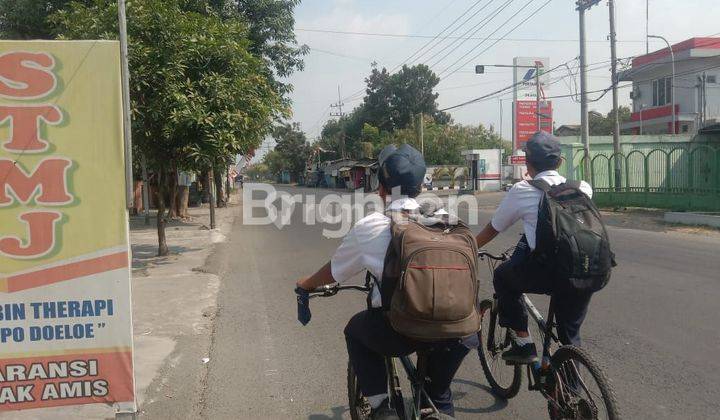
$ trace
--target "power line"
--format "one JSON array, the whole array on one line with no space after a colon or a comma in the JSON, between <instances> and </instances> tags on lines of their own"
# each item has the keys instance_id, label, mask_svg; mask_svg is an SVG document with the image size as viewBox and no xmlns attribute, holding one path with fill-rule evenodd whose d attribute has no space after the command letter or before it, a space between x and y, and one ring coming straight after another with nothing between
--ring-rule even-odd
<instances>
[{"instance_id":1,"label":"power line","mask_svg":"<svg viewBox=\"0 0 720 420\"><path fill-rule=\"evenodd\" d=\"M461 18L469 13L475 6L479 4L483 0L477 0L468 8L463 12L459 16L432 38L432 40L426 43L417 50L406 59L401 65L397 66L390 71L390 73L394 72L398 68L402 66L402 64L408 63L414 57L430 45L437 39L441 36L450 28L456 24ZM430 49L434 48L437 44L434 44ZM423 53L416 58L422 57ZM451 34L455 32L453 31Z\"/></svg>"},{"instance_id":2,"label":"power line","mask_svg":"<svg viewBox=\"0 0 720 420\"><path fill-rule=\"evenodd\" d=\"M503 88L488 94L467 101L460 104L438 110L441 112L450 110L454 109L475 103L487 99L491 99L498 95L503 93L515 87L525 83L525 81L520 81ZM553 72L575 60L578 58L573 58L550 69L544 73L544 75L549 74ZM600 64L605 62L592 63L595 64ZM557 80L552 83L555 83L559 80Z\"/></svg>"},{"instance_id":3,"label":"power line","mask_svg":"<svg viewBox=\"0 0 720 420\"><path fill-rule=\"evenodd\" d=\"M547 1L507 32L499 40L495 41L490 45L467 61L460 66L454 71L445 76L446 77L463 67L480 56L498 43L502 39L506 37L531 18L536 15L553 0L547 0ZM523 10L533 2L531 1L521 8L506 21L503 26L510 22L513 19ZM471 53L474 50L471 50L442 72L443 73ZM495 34L502 26L490 35L491 36ZM484 41L477 45L480 46Z\"/></svg>"},{"instance_id":4,"label":"power line","mask_svg":"<svg viewBox=\"0 0 720 420\"><path fill-rule=\"evenodd\" d=\"M506 2L497 8L490 14L479 22L478 24L471 28L463 34L463 36L467 35L472 29L476 29L474 30L471 36L473 36L486 26L496 17L509 6L515 0L507 0ZM430 65L432 68L441 62L465 43L469 40L464 39L456 46L449 51L442 57ZM445 50L441 50L432 57L427 60L428 62ZM452 45L458 41L456 38L448 47L448 48Z\"/></svg>"},{"instance_id":5,"label":"power line","mask_svg":"<svg viewBox=\"0 0 720 420\"><path fill-rule=\"evenodd\" d=\"M482 37L438 36L417 34L399 34L371 32L347 31L328 29L302 28L297 28L294 30L305 32L345 35L351 35L377 37L394 38L438 39L456 39L477 40L486 39ZM489 42L499 40L507 42L541 42L545 43L550 42L577 43L579 39L561 38L538 38L531 37L527 38L488 38ZM640 43L644 44L645 40L617 40L618 43ZM599 43L608 44L609 40L588 40L587 43ZM720 33L708 36L713 37L720 35Z\"/></svg>"}]
</instances>

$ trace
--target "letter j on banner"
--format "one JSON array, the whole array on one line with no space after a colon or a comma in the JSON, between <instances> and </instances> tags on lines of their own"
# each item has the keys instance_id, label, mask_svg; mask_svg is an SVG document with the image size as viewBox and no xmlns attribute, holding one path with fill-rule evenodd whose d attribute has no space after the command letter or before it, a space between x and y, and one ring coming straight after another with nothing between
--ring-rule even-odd
<instances>
[{"instance_id":1,"label":"letter j on banner","mask_svg":"<svg viewBox=\"0 0 720 420\"><path fill-rule=\"evenodd\" d=\"M0 411L98 403L113 404L122 412L136 412L133 369L129 247L125 193L119 43L112 41L0 41Z\"/></svg>"}]
</instances>

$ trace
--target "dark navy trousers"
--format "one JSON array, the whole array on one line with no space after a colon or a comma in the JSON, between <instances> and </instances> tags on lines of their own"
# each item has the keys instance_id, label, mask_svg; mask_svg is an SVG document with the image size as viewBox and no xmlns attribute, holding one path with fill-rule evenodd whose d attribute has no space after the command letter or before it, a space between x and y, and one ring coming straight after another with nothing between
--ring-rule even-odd
<instances>
[{"instance_id":1,"label":"dark navy trousers","mask_svg":"<svg viewBox=\"0 0 720 420\"><path fill-rule=\"evenodd\" d=\"M345 334L350 361L357 376L360 389L365 396L369 396L387 393L387 376L384 356L398 357L411 354L419 350L429 350L427 364L427 376L431 379L425 388L435 405L443 414L454 416L454 409L450 387L453 378L469 349L461 340L453 340L437 343L421 343L403 336L393 330L380 308L362 311L351 318L345 329Z\"/></svg>"},{"instance_id":2,"label":"dark navy trousers","mask_svg":"<svg viewBox=\"0 0 720 420\"><path fill-rule=\"evenodd\" d=\"M581 345L580 328L586 316L592 293L581 293L565 290L556 290L555 283L555 278L552 268L539 263L531 257L531 251L524 236L523 236L510 259L496 268L494 275L494 287L499 303L499 322L502 327L510 328L517 331L528 331L528 313L522 301L522 293L528 293L552 295L559 338L563 344Z\"/></svg>"}]
</instances>

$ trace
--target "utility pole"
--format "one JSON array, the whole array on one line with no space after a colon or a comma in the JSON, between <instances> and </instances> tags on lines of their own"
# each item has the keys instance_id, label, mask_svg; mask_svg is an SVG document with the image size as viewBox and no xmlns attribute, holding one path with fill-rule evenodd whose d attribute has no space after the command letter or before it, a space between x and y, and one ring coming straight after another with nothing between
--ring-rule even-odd
<instances>
[{"instance_id":1,"label":"utility pole","mask_svg":"<svg viewBox=\"0 0 720 420\"><path fill-rule=\"evenodd\" d=\"M331 112L330 115L332 117L338 117L340 120L344 115L343 109L344 103L342 102L342 98L340 89L340 85L338 85L338 102L330 105L331 108L337 109L337 112ZM341 130L340 135L339 142L340 152L341 158L345 158L345 134L344 130Z\"/></svg>"},{"instance_id":2,"label":"utility pole","mask_svg":"<svg viewBox=\"0 0 720 420\"><path fill-rule=\"evenodd\" d=\"M649 0L646 0L646 54L649 54L649 4Z\"/></svg>"},{"instance_id":3,"label":"utility pole","mask_svg":"<svg viewBox=\"0 0 720 420\"><path fill-rule=\"evenodd\" d=\"M209 200L210 222L210 230L215 229L215 198L214 189L215 185L214 174L213 162L210 160L210 168L207 174L209 181Z\"/></svg>"},{"instance_id":4,"label":"utility pole","mask_svg":"<svg viewBox=\"0 0 720 420\"><path fill-rule=\"evenodd\" d=\"M502 141L503 135L503 108L502 99L498 97L499 107L499 111L500 111L499 115L500 119L499 124L499 135Z\"/></svg>"},{"instance_id":5,"label":"utility pole","mask_svg":"<svg viewBox=\"0 0 720 420\"><path fill-rule=\"evenodd\" d=\"M615 13L614 0L608 0L610 31L611 55L612 89L613 99L614 126L613 131L614 169L614 173L615 187L616 191L620 191L621 185L621 168L619 160L620 148L620 125L618 99L618 85L617 62Z\"/></svg>"},{"instance_id":6,"label":"utility pole","mask_svg":"<svg viewBox=\"0 0 720 420\"><path fill-rule=\"evenodd\" d=\"M124 132L125 182L126 180L126 205L128 209L132 208L134 203L134 197L132 163L132 135L129 79L128 50L127 32L126 11L125 0L118 0L118 20L120 47L121 75L122 83L123 126Z\"/></svg>"},{"instance_id":7,"label":"utility pole","mask_svg":"<svg viewBox=\"0 0 720 420\"><path fill-rule=\"evenodd\" d=\"M584 176L587 180L591 175L591 171L589 147L589 129L588 110L587 87L587 68L586 45L585 16L585 11L593 6L598 4L600 0L578 0L576 3L579 14L580 64L581 112L581 136L584 148Z\"/></svg>"},{"instance_id":8,"label":"utility pole","mask_svg":"<svg viewBox=\"0 0 720 420\"><path fill-rule=\"evenodd\" d=\"M535 73L536 95L536 125L537 129L536 132L542 132L541 123L540 98L541 94L540 75L540 68L538 60L535 63Z\"/></svg>"},{"instance_id":9,"label":"utility pole","mask_svg":"<svg viewBox=\"0 0 720 420\"><path fill-rule=\"evenodd\" d=\"M701 121L702 127L700 128L704 128L706 123L707 102L706 89L707 77L706 72L703 72L702 79L702 119Z\"/></svg>"}]
</instances>

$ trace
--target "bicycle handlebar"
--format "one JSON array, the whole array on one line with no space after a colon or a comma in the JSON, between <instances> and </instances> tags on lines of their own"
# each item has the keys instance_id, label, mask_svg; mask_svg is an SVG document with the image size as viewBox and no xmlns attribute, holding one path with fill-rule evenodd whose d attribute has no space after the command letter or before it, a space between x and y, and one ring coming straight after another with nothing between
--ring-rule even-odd
<instances>
[{"instance_id":1,"label":"bicycle handlebar","mask_svg":"<svg viewBox=\"0 0 720 420\"><path fill-rule=\"evenodd\" d=\"M336 295L339 291L344 290L355 290L364 292L368 292L371 290L370 287L355 285L342 286L337 283L326 285L309 291L309 298L320 297L330 297Z\"/></svg>"},{"instance_id":2,"label":"bicycle handlebar","mask_svg":"<svg viewBox=\"0 0 720 420\"><path fill-rule=\"evenodd\" d=\"M484 250L479 250L478 253L478 258L482 259L487 258L494 260L501 261L505 261L510 258L509 257L507 252L505 252L499 255L495 255L488 252Z\"/></svg>"},{"instance_id":3,"label":"bicycle handlebar","mask_svg":"<svg viewBox=\"0 0 720 420\"><path fill-rule=\"evenodd\" d=\"M307 325L312 317L309 305L309 300L315 297L328 297L336 295L340 290L356 290L368 293L371 289L369 281L365 286L354 285L342 286L336 283L319 287L310 291L305 291L299 288L296 289L297 298L298 320L302 325Z\"/></svg>"}]
</instances>

